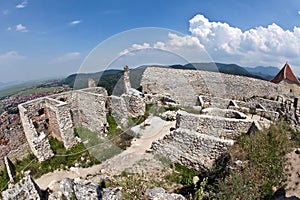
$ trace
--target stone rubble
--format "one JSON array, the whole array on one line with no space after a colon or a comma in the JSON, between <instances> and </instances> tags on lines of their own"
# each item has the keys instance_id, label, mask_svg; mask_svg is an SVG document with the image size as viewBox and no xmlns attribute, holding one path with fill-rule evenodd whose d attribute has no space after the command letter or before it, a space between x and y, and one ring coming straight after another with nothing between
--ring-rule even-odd
<instances>
[{"instance_id":1,"label":"stone rubble","mask_svg":"<svg viewBox=\"0 0 300 200\"><path fill-rule=\"evenodd\" d=\"M3 200L16 200L23 199L34 200L38 200L43 199L42 192L38 186L30 176L25 176L24 178L17 183L15 184L9 184L8 189L2 192L2 194Z\"/></svg>"},{"instance_id":2,"label":"stone rubble","mask_svg":"<svg viewBox=\"0 0 300 200\"><path fill-rule=\"evenodd\" d=\"M94 183L82 184L75 183L74 180L68 178L64 178L60 183L60 190L64 197L68 199L69 200L75 197L76 199L81 200L89 199L92 200L96 200L100 199L105 200L117 200L121 199L122 193L122 189L121 187L111 188L102 188L101 186Z\"/></svg>"},{"instance_id":3,"label":"stone rubble","mask_svg":"<svg viewBox=\"0 0 300 200\"><path fill-rule=\"evenodd\" d=\"M150 200L184 200L187 199L183 196L179 194L172 193L172 194L167 193L164 189L160 187L161 188L157 188L147 189L146 192L146 197Z\"/></svg>"}]
</instances>

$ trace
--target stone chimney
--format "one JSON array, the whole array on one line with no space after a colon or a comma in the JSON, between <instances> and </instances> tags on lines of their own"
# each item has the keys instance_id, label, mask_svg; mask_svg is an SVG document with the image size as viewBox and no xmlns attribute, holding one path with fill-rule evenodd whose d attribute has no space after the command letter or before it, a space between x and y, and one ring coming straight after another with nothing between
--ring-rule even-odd
<instances>
[{"instance_id":1,"label":"stone chimney","mask_svg":"<svg viewBox=\"0 0 300 200\"><path fill-rule=\"evenodd\" d=\"M129 73L129 69L127 65L124 67L124 81L125 93L127 94L129 93L129 89L131 88L130 78Z\"/></svg>"}]
</instances>

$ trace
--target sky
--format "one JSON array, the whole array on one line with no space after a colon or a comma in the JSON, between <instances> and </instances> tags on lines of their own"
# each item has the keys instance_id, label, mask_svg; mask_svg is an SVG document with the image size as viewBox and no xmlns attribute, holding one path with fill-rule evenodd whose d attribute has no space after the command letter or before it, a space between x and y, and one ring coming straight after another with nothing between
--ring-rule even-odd
<instances>
[{"instance_id":1,"label":"sky","mask_svg":"<svg viewBox=\"0 0 300 200\"><path fill-rule=\"evenodd\" d=\"M248 67L261 66L274 66L280 68L288 61L296 75L300 76L300 0L257 0L247 1L225 0L127 0L6 0L0 0L0 82L23 81L45 78L64 77L73 73L98 71L102 69L123 67L126 63L134 67L145 64L172 64L183 62L192 62L211 61L227 63L233 63Z\"/></svg>"}]
</instances>

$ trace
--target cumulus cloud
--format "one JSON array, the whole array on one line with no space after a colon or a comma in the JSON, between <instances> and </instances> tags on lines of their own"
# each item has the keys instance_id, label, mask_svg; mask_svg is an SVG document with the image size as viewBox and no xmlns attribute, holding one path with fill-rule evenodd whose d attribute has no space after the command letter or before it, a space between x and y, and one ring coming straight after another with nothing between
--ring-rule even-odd
<instances>
[{"instance_id":1,"label":"cumulus cloud","mask_svg":"<svg viewBox=\"0 0 300 200\"><path fill-rule=\"evenodd\" d=\"M20 54L16 51L10 51L2 54L0 54L0 63L4 62L11 61L21 60L26 58L27 57Z\"/></svg>"},{"instance_id":2,"label":"cumulus cloud","mask_svg":"<svg viewBox=\"0 0 300 200\"><path fill-rule=\"evenodd\" d=\"M300 27L295 27L291 30L285 30L275 23L273 23L265 27L261 26L244 31L237 27L233 27L227 23L210 21L205 16L198 14L189 20L189 27L190 35L182 35L175 33L168 33L168 39L164 41L157 41L153 43L134 44L129 48L122 51L119 55L134 55L134 51L149 48L161 49L179 55L189 61L203 62L210 61L229 63L235 63L244 66L256 66L261 65L281 67L287 61L293 66L299 66L300 60Z\"/></svg>"},{"instance_id":3,"label":"cumulus cloud","mask_svg":"<svg viewBox=\"0 0 300 200\"><path fill-rule=\"evenodd\" d=\"M68 24L72 26L82 23L82 20L75 20L71 22Z\"/></svg>"},{"instance_id":4,"label":"cumulus cloud","mask_svg":"<svg viewBox=\"0 0 300 200\"><path fill-rule=\"evenodd\" d=\"M81 57L81 53L79 52L69 52L63 55L56 59L60 62L66 62L78 59Z\"/></svg>"},{"instance_id":5,"label":"cumulus cloud","mask_svg":"<svg viewBox=\"0 0 300 200\"><path fill-rule=\"evenodd\" d=\"M299 56L300 52L300 28L296 27L291 31L289 30L285 30L276 24L274 23L266 27L261 26L244 31L238 28L230 26L229 24L220 22L211 22L204 16L199 14L195 16L190 20L189 19L190 26L189 30L192 36L197 37L199 41L214 58L219 59L224 59L221 61L230 62L237 62L241 64L251 65L264 64L279 64L283 65L286 60L294 62L300 62Z\"/></svg>"},{"instance_id":6,"label":"cumulus cloud","mask_svg":"<svg viewBox=\"0 0 300 200\"><path fill-rule=\"evenodd\" d=\"M128 55L134 55L134 51L146 49L152 48L149 43L144 43L142 44L133 44L130 48L126 49L125 49L119 53L119 56Z\"/></svg>"},{"instance_id":7,"label":"cumulus cloud","mask_svg":"<svg viewBox=\"0 0 300 200\"><path fill-rule=\"evenodd\" d=\"M17 31L24 32L28 32L28 31L27 27L21 24L17 24L19 25L16 25L15 30Z\"/></svg>"},{"instance_id":8,"label":"cumulus cloud","mask_svg":"<svg viewBox=\"0 0 300 200\"><path fill-rule=\"evenodd\" d=\"M16 5L16 8L21 9L27 7L28 1L24 1L21 3Z\"/></svg>"}]
</instances>

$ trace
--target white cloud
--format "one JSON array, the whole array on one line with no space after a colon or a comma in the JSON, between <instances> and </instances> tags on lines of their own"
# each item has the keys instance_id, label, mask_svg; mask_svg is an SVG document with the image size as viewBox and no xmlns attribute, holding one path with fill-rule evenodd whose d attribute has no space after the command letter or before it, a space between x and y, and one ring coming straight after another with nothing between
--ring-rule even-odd
<instances>
[{"instance_id":1,"label":"white cloud","mask_svg":"<svg viewBox=\"0 0 300 200\"><path fill-rule=\"evenodd\" d=\"M63 55L56 59L60 62L66 62L78 59L81 57L81 53L79 52L70 52L68 53L67 53Z\"/></svg>"},{"instance_id":2,"label":"white cloud","mask_svg":"<svg viewBox=\"0 0 300 200\"><path fill-rule=\"evenodd\" d=\"M185 35L178 35L174 33L169 32L168 35L168 39L165 41L158 41L152 44L147 43L139 44L134 44L129 48L125 49L119 53L119 56L125 56L123 55L131 56L136 55L135 51L148 49L152 49L153 51L160 50L168 52L174 55L177 55L182 58L190 61L191 62L195 62L198 60L206 61L210 60L207 56L207 54L203 51L204 49L203 45L201 45L197 37ZM150 54L152 52L148 52L150 56Z\"/></svg>"},{"instance_id":3,"label":"white cloud","mask_svg":"<svg viewBox=\"0 0 300 200\"><path fill-rule=\"evenodd\" d=\"M24 32L28 32L28 31L27 27L21 24L17 24L19 25L16 25L15 30L17 31Z\"/></svg>"},{"instance_id":4,"label":"white cloud","mask_svg":"<svg viewBox=\"0 0 300 200\"><path fill-rule=\"evenodd\" d=\"M21 3L16 5L16 8L21 9L27 7L28 1L24 1Z\"/></svg>"},{"instance_id":5,"label":"white cloud","mask_svg":"<svg viewBox=\"0 0 300 200\"><path fill-rule=\"evenodd\" d=\"M3 54L0 54L0 63L4 62L11 61L21 60L26 58L27 57L20 54L16 51L10 51Z\"/></svg>"},{"instance_id":6,"label":"white cloud","mask_svg":"<svg viewBox=\"0 0 300 200\"><path fill-rule=\"evenodd\" d=\"M75 20L71 22L68 24L73 26L81 23L82 23L82 20Z\"/></svg>"},{"instance_id":7,"label":"white cloud","mask_svg":"<svg viewBox=\"0 0 300 200\"><path fill-rule=\"evenodd\" d=\"M189 21L191 35L198 38L200 43L204 46L208 52L213 58L218 59L224 62L235 62L246 65L257 65L262 64L282 66L286 60L292 63L300 63L300 58L298 55L300 54L300 27L294 27L293 31L285 30L274 23L266 27L261 26L244 31L238 28L230 26L229 24L220 22L211 22L202 15L197 15Z\"/></svg>"},{"instance_id":8,"label":"white cloud","mask_svg":"<svg viewBox=\"0 0 300 200\"><path fill-rule=\"evenodd\" d=\"M299 16L300 15L300 11L298 11Z\"/></svg>"},{"instance_id":9,"label":"white cloud","mask_svg":"<svg viewBox=\"0 0 300 200\"><path fill-rule=\"evenodd\" d=\"M6 29L7 31L11 31L13 29L11 27L7 27Z\"/></svg>"},{"instance_id":10,"label":"white cloud","mask_svg":"<svg viewBox=\"0 0 300 200\"><path fill-rule=\"evenodd\" d=\"M149 43L145 43L141 44L133 44L130 48L126 49L125 49L119 53L119 56L128 55L134 55L134 51L141 50L145 49L152 48Z\"/></svg>"}]
</instances>

